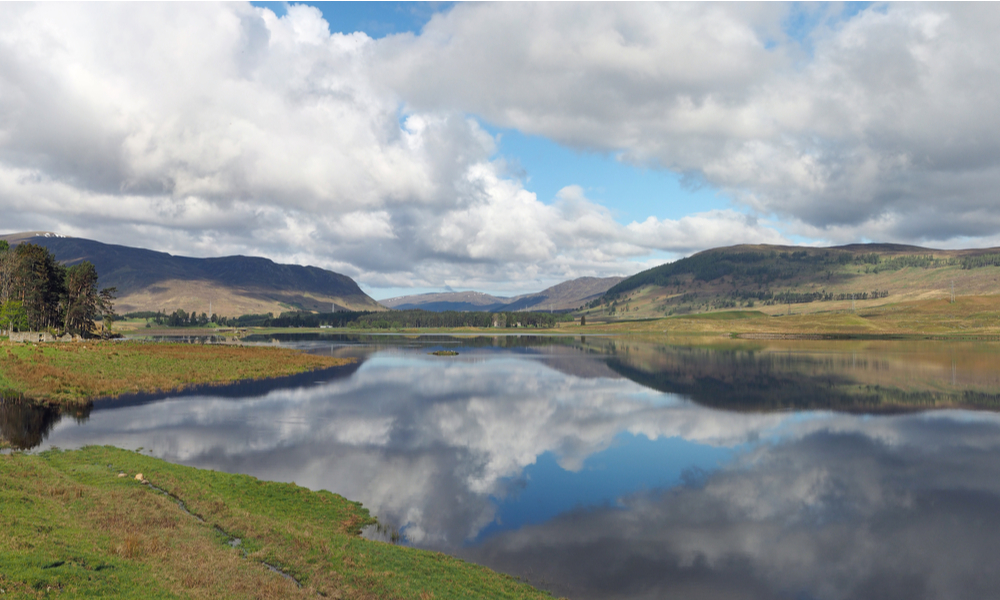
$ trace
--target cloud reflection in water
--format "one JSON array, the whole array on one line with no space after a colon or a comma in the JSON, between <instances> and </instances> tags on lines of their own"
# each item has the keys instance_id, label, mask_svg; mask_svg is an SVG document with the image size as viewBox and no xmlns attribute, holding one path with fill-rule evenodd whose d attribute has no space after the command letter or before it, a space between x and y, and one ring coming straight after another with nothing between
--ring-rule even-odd
<instances>
[{"instance_id":1,"label":"cloud reflection in water","mask_svg":"<svg viewBox=\"0 0 1000 600\"><path fill-rule=\"evenodd\" d=\"M1000 583L982 559L999 555L1000 542L994 540L1000 505L1000 421L996 414L955 412L875 418L831 413L736 413L706 408L673 395L657 393L593 366L600 358L579 355L586 377L570 375L573 369L539 356L468 350L455 360L430 359L419 351L377 354L347 378L240 399L201 396L95 412L83 428L64 422L56 426L48 443L62 447L99 443L145 448L168 460L335 491L363 503L386 523L402 527L412 543L454 552L578 598L843 598L866 597L892 598L983 597ZM546 486L545 481L523 479L543 455L551 455L561 468L587 478L587 460L611 449L626 433L637 439L675 438L696 455L699 448L739 448L732 461L711 471L689 470L682 484L669 489L630 489L598 505L567 504L563 513L547 522L510 529L497 526L505 503L517 498L521 486Z\"/></svg>"}]
</instances>

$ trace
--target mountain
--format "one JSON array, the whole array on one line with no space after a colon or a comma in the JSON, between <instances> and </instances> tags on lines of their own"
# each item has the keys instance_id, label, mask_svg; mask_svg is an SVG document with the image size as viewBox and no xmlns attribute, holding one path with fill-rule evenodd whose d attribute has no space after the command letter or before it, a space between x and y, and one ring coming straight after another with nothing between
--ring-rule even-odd
<instances>
[{"instance_id":1,"label":"mountain","mask_svg":"<svg viewBox=\"0 0 1000 600\"><path fill-rule=\"evenodd\" d=\"M479 292L456 292L430 293L392 298L380 301L385 306L398 310L417 309L440 312L452 310L457 311L513 311L524 310L547 311L562 311L576 309L600 296L611 287L620 282L624 278L618 277L601 278L583 277L555 285L540 292L512 297L499 297Z\"/></svg>"},{"instance_id":2,"label":"mountain","mask_svg":"<svg viewBox=\"0 0 1000 600\"><path fill-rule=\"evenodd\" d=\"M209 258L193 258L41 232L30 232L0 236L12 244L27 242L46 247L62 263L70 265L85 261L93 263L98 271L100 287L118 287L116 310L120 313L163 310L169 312L179 309L231 316L243 314L279 313L290 310L331 311L335 304L338 310L385 310L378 303L364 293L352 279L344 275L315 267L279 264L265 258L240 256Z\"/></svg>"},{"instance_id":3,"label":"mountain","mask_svg":"<svg viewBox=\"0 0 1000 600\"><path fill-rule=\"evenodd\" d=\"M504 310L569 310L576 309L604 294L608 289L621 281L623 277L596 278L592 277L582 277L555 285L536 294L529 294L516 297L506 306Z\"/></svg>"},{"instance_id":4,"label":"mountain","mask_svg":"<svg viewBox=\"0 0 1000 600\"><path fill-rule=\"evenodd\" d=\"M942 250L895 244L853 244L828 248L760 245L744 245L712 249L639 273L620 282L589 307L592 315L639 318L750 307L771 314L789 311L810 312L868 307L901 301L951 297L952 293L959 295L1000 295L1000 248L956 250Z\"/></svg>"},{"instance_id":5,"label":"mountain","mask_svg":"<svg viewBox=\"0 0 1000 600\"><path fill-rule=\"evenodd\" d=\"M392 298L380 301L386 307L399 310L418 309L438 312L451 311L491 311L505 305L510 299L472 291L454 292L430 293Z\"/></svg>"}]
</instances>

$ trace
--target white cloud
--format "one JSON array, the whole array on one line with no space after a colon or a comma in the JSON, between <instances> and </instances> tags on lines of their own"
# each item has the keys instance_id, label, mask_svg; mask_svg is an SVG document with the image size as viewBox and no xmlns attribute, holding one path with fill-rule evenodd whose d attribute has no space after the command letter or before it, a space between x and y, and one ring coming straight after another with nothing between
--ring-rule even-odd
<instances>
[{"instance_id":1,"label":"white cloud","mask_svg":"<svg viewBox=\"0 0 1000 600\"><path fill-rule=\"evenodd\" d=\"M779 217L790 227L806 228L820 240L946 241L996 235L1000 222L992 213L1000 177L997 35L1000 12L992 5L889 4L872 6L843 21L834 5L818 9L818 26L799 43L780 33L780 23L793 9L778 4L752 7L711 4L599 4L462 5L432 20L419 36L402 36L379 46L381 76L417 108L474 112L499 125L549 137L572 147L619 152L628 160L701 176L761 215Z\"/></svg>"},{"instance_id":2,"label":"white cloud","mask_svg":"<svg viewBox=\"0 0 1000 600\"><path fill-rule=\"evenodd\" d=\"M188 254L251 253L338 269L371 285L535 288L573 276L621 274L636 269L623 262L661 249L684 252L701 246L703 239L676 230L648 231L637 237L614 221L610 213L571 188L552 206L542 202L494 159L496 141L473 119L453 110L400 108L407 98L372 74L385 65L381 44L396 44L391 38L377 42L360 33L331 35L317 9L292 5L285 17L239 4L176 7L163 5L53 6L5 6L0 33L0 192L5 229L41 229ZM727 239L739 214L704 215L700 224ZM600 50L594 56L612 70L631 64L630 54L604 56ZM750 226L738 230L749 237L774 233Z\"/></svg>"},{"instance_id":3,"label":"white cloud","mask_svg":"<svg viewBox=\"0 0 1000 600\"><path fill-rule=\"evenodd\" d=\"M835 8L816 8L820 24L801 45L781 33L784 5L654 4L462 4L434 17L421 32L373 40L362 33L331 34L317 9L295 5L281 19L265 9L232 3L188 5L4 5L0 10L0 204L5 230L41 229L188 254L245 253L333 268L375 287L442 286L525 292L575 276L627 274L655 253L679 254L742 242L784 242L781 232L840 243L860 239L985 244L998 239L993 197L1000 180L996 21L1000 13L991 6L892 5L871 7L844 21L832 18ZM496 158L497 143L476 119L546 137L576 148L616 152L625 160L690 174L726 191L741 207L621 225L571 181L551 205L541 201Z\"/></svg>"}]
</instances>

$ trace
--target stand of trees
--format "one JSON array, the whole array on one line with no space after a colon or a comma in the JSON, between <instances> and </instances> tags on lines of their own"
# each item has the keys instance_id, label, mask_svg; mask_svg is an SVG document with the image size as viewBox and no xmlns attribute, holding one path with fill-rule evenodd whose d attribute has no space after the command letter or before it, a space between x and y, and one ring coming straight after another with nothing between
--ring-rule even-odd
<instances>
[{"instance_id":1,"label":"stand of trees","mask_svg":"<svg viewBox=\"0 0 1000 600\"><path fill-rule=\"evenodd\" d=\"M969 269L980 268L990 266L1000 266L1000 254L994 253L990 253L976 256L964 257L961 260L961 269Z\"/></svg>"},{"instance_id":2,"label":"stand of trees","mask_svg":"<svg viewBox=\"0 0 1000 600\"><path fill-rule=\"evenodd\" d=\"M23 242L12 249L6 241L0 240L0 331L42 330L63 331L84 336L92 335L98 318L103 319L106 333L116 317L113 306L116 288L106 288L98 291L98 274L92 263L86 261L70 267L60 264L45 247Z\"/></svg>"},{"instance_id":3,"label":"stand of trees","mask_svg":"<svg viewBox=\"0 0 1000 600\"><path fill-rule=\"evenodd\" d=\"M199 315L178 309L172 313L158 312L140 312L128 313L125 317L149 319L159 325L182 327L204 326L211 322L226 327L352 327L368 329L477 327L514 328L518 327L551 328L558 321L570 318L565 316L539 312L503 312L497 313L457 311L437 312L418 310L375 312L343 312L325 313L285 312L276 317L271 314L251 314L233 317L208 316L204 313Z\"/></svg>"}]
</instances>

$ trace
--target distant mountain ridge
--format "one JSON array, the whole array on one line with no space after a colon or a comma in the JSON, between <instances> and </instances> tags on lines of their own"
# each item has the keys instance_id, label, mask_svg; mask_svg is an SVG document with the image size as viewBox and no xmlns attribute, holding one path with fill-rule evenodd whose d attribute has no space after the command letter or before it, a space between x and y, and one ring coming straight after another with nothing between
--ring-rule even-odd
<instances>
[{"instance_id":1,"label":"distant mountain ridge","mask_svg":"<svg viewBox=\"0 0 1000 600\"><path fill-rule=\"evenodd\" d=\"M60 262L70 265L89 260L98 270L100 287L118 287L117 311L121 313L135 311L182 310L233 316L242 314L271 312L275 314L289 310L311 310L328 313L332 310L385 310L377 302L365 294L350 277L320 268L276 263L267 258L240 256L201 258L175 256L167 253L39 232L0 235L11 244L27 242L46 247Z\"/></svg>"},{"instance_id":2,"label":"distant mountain ridge","mask_svg":"<svg viewBox=\"0 0 1000 600\"><path fill-rule=\"evenodd\" d=\"M431 293L398 297L382 300L380 304L397 310L418 309L438 312L449 311L517 311L521 310L558 311L574 310L591 301L600 297L610 288L625 278L619 277L598 278L592 277L583 277L561 283L537 293L505 298L474 291Z\"/></svg>"},{"instance_id":3,"label":"distant mountain ridge","mask_svg":"<svg viewBox=\"0 0 1000 600\"><path fill-rule=\"evenodd\" d=\"M451 310L460 311L490 311L511 301L511 299L473 291L447 292L410 295L381 300L380 303L389 308L399 310L418 309L439 312Z\"/></svg>"},{"instance_id":4,"label":"distant mountain ridge","mask_svg":"<svg viewBox=\"0 0 1000 600\"><path fill-rule=\"evenodd\" d=\"M590 304L588 317L645 318L743 308L752 308L769 314L853 309L902 301L950 298L954 295L999 295L1000 288L1000 248L941 250L901 244L873 243L826 247L743 245L711 249L636 274L611 287L602 298Z\"/></svg>"}]
</instances>

